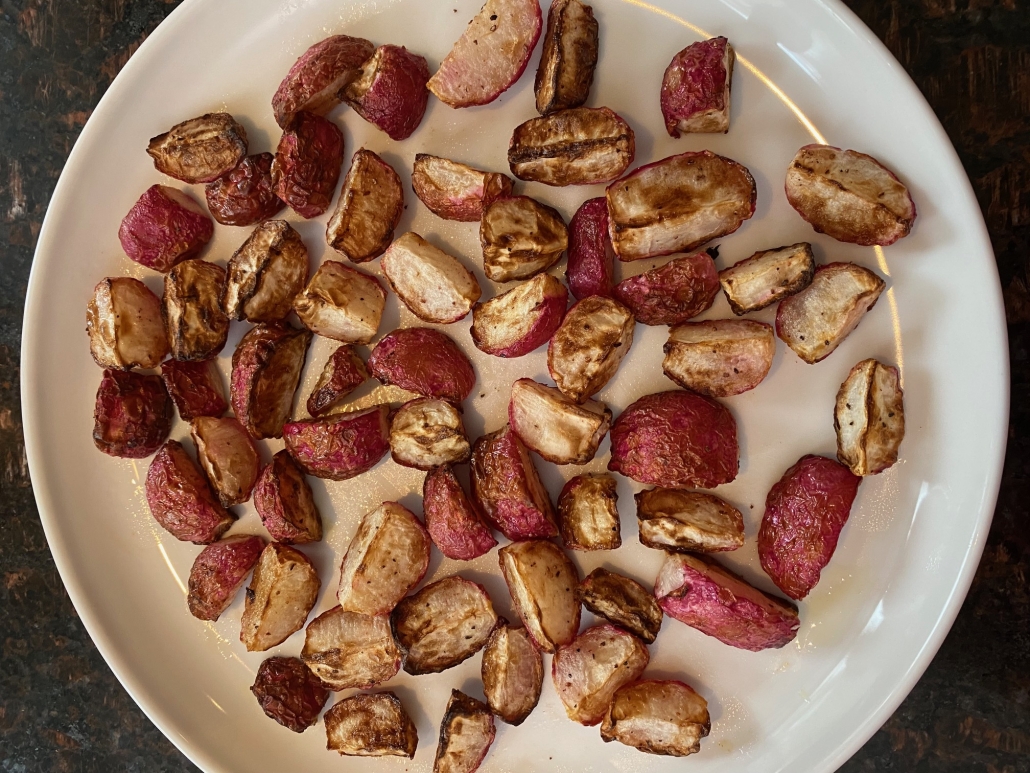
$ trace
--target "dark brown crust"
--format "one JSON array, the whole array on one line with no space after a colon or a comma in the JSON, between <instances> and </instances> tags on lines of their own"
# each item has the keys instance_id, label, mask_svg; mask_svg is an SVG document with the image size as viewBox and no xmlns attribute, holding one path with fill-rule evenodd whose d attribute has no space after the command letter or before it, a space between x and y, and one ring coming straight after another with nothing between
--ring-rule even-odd
<instances>
[{"instance_id":1,"label":"dark brown crust","mask_svg":"<svg viewBox=\"0 0 1030 773\"><path fill-rule=\"evenodd\" d=\"M637 636L650 645L655 641L663 620L663 614L652 593L634 580L598 567L580 583L577 592L582 604L590 611Z\"/></svg>"},{"instance_id":2,"label":"dark brown crust","mask_svg":"<svg viewBox=\"0 0 1030 773\"><path fill-rule=\"evenodd\" d=\"M560 109L580 106L586 102L592 83L598 55L598 23L594 18L592 8L578 0L553 0L549 11L546 30L542 46L541 58L534 85L537 110L542 116ZM573 2L586 12L582 22L585 27L585 37L592 40L592 45L576 48L577 58L568 61L563 55L561 40L566 34L567 10ZM568 80L562 78L563 74L571 75Z\"/></svg>"},{"instance_id":3,"label":"dark brown crust","mask_svg":"<svg viewBox=\"0 0 1030 773\"><path fill-rule=\"evenodd\" d=\"M351 712L361 712L367 715L370 721L375 715L373 707L375 703L387 702L398 721L397 725L382 727L369 721L361 725L361 732L352 734L348 740L360 743L362 750L360 756L405 756L413 760L418 742L417 729L404 709L398 697L392 691L373 694L357 694L336 703L325 715L327 733L331 733L331 726ZM326 748L331 751L335 750L343 754L348 753L333 746L331 734Z\"/></svg>"},{"instance_id":4,"label":"dark brown crust","mask_svg":"<svg viewBox=\"0 0 1030 773\"><path fill-rule=\"evenodd\" d=\"M474 773L485 756L495 737L494 720L489 708L486 704L453 688L441 723L439 740L434 765L434 773L440 770L440 763L447 753L453 736L458 736L475 721L484 717L489 718L489 742L485 748L478 750L479 760L465 766L464 770ZM461 751L471 753L472 749L460 747Z\"/></svg>"}]
</instances>

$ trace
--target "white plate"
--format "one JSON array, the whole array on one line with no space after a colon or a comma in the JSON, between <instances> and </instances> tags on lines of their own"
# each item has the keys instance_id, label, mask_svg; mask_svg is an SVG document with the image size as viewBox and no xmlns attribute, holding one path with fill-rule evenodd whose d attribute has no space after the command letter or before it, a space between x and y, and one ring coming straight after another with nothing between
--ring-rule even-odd
<instances>
[{"instance_id":1,"label":"white plate","mask_svg":"<svg viewBox=\"0 0 1030 773\"><path fill-rule=\"evenodd\" d=\"M754 541L769 486L804 453L834 454L832 407L837 387L855 362L871 355L903 366L908 431L899 465L864 482L834 559L802 608L798 639L780 651L744 653L668 619L652 652L651 675L684 678L710 701L713 731L689 765L696 771L832 771L857 749L892 712L922 673L954 619L978 561L994 507L1005 440L1008 376L1002 308L994 260L980 213L958 159L930 109L895 60L845 7L834 0L665 0L654 6L634 0L593 0L602 33L601 59L590 104L610 106L628 119L636 131L638 165L684 150L709 148L748 165L758 184L757 216L721 243L721 267L761 249L810 239L820 261L855 260L887 276L890 289L853 335L821 365L806 365L781 344L771 374L756 390L726 401L739 421L742 459L739 479L717 492L746 512L748 544L725 560L763 588L773 589L758 567ZM417 724L421 741L415 762L342 759L327 752L321 725L298 736L265 719L248 689L263 654L247 654L237 639L241 599L214 625L196 621L185 610L183 584L198 548L169 538L150 518L139 485L148 464L104 457L90 442L93 396L101 375L89 355L82 317L93 285L104 275L138 275L160 293L161 278L124 259L115 236L120 219L146 187L161 180L144 152L147 139L190 116L225 108L243 119L255 151L273 150L278 136L268 101L283 74L305 47L334 32L405 45L438 64L481 0L187 0L140 48L102 99L71 154L49 208L32 271L25 319L22 379L27 452L39 509L55 559L82 621L122 683L163 732L205 771L429 771L444 705L453 686L478 695L479 656L443 674L391 681ZM883 252L836 243L815 233L788 207L781 189L785 171L799 145L822 139L876 155L909 185L920 211L913 234ZM344 127L349 155L363 143L382 154L406 178L415 152L428 151L503 172L512 127L533 115L533 57L527 74L497 102L485 108L455 111L434 100L414 137L396 144L343 108L332 114ZM518 729L502 725L483 770L672 771L683 763L600 742L597 731L566 720L548 678L538 710ZM738 52L729 135L670 138L664 132L657 96L663 69L676 51L705 34L726 34ZM307 549L324 579L318 612L333 604L334 569L361 515L383 500L397 498L418 510L421 475L388 461L353 482L313 484L329 529L324 543ZM447 328L471 354L481 381L466 411L472 435L501 426L509 383L520 374L547 379L543 351L513 362L484 357L471 346L465 322ZM659 367L665 329L637 327L638 339L614 382L600 396L618 411L641 394L672 388ZM661 557L638 544L629 481L620 480L624 545L618 552L575 555L583 573L604 563L650 584ZM414 229L478 264L477 227L440 221L410 196L400 231ZM494 551L469 566L441 560L435 551L431 577L460 570L485 583L502 613L513 617ZM566 217L599 189L553 189L524 184L523 190L558 207ZM206 257L224 263L248 231L220 226ZM322 219L298 225L316 263L326 256ZM321 339L311 353L300 394L305 397L331 346ZM391 296L382 331L414 323ZM578 469L540 464L552 493ZM235 531L261 529L249 504ZM296 634L274 652L297 655L303 634ZM705 317L730 316L724 297ZM221 361L224 367L243 326L238 324ZM608 442L590 468L604 467Z\"/></svg>"}]
</instances>

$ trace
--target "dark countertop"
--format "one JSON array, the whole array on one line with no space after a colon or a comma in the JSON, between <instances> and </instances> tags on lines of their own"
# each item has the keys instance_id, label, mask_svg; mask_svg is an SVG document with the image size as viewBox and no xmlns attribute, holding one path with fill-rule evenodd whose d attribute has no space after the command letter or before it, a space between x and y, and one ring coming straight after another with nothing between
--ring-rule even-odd
<instances>
[{"instance_id":1,"label":"dark countertop","mask_svg":"<svg viewBox=\"0 0 1030 773\"><path fill-rule=\"evenodd\" d=\"M177 4L176 0L0 0L0 413L0 769L3 773L196 770L144 716L108 669L79 622L52 561L33 501L21 432L18 380L22 309L35 242L51 193L74 141L106 87L144 39ZM841 770L940 773L1030 773L1030 527L1027 520L1030 497L1030 274L1030 7L1025 0L847 0L851 6L894 53L929 100L959 152L988 223L1003 283L1009 327L1013 398L1008 449L1000 497L987 547L958 620L926 673L893 717Z\"/></svg>"}]
</instances>

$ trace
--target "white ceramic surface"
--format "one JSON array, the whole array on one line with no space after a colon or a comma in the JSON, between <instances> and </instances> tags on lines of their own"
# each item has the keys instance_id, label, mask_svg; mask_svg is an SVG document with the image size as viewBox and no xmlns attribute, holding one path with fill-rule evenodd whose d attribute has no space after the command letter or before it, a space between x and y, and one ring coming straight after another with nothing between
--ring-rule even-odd
<instances>
[{"instance_id":1,"label":"white ceramic surface","mask_svg":"<svg viewBox=\"0 0 1030 773\"><path fill-rule=\"evenodd\" d=\"M741 475L717 492L745 512L748 543L725 560L765 590L773 587L758 566L754 540L768 487L803 453L834 454L832 408L837 387L855 362L871 355L903 366L908 432L896 467L863 483L841 543L820 584L800 606L802 626L796 641L779 651L752 653L733 649L669 619L652 650L650 675L687 680L709 700L713 730L689 765L698 772L833 771L874 732L911 688L944 638L972 578L993 511L1005 441L1008 375L1002 308L994 260L979 209L953 149L922 97L885 47L837 0L664 0L653 6L636 0L592 0L602 33L601 58L590 102L618 110L637 131L637 165L681 151L709 148L746 164L758 182L757 216L720 243L720 268L767 247L812 240L819 261L856 260L887 278L889 290L850 338L826 362L807 366L780 343L770 377L755 390L726 401L740 423ZM187 0L144 43L112 85L81 134L53 196L32 270L25 320L22 380L27 451L39 509L59 569L86 628L126 688L165 734L205 771L429 771L439 722L452 686L479 696L480 655L443 674L390 681L417 723L421 742L415 761L342 759L327 751L321 724L298 736L265 719L248 689L263 654L247 654L238 640L240 597L215 625L196 621L186 611L183 586L198 547L177 542L159 529L147 512L140 483L148 462L111 459L94 450L90 437L94 394L101 374L89 357L83 315L93 284L106 275L136 275L160 293L161 277L126 260L115 236L120 219L147 185L163 181L144 152L147 139L182 119L222 108L244 121L253 152L273 150L278 134L268 102L282 75L307 46L334 32L405 45L438 64L481 0ZM781 187L785 171L798 146L820 139L874 154L908 183L920 210L913 234L882 252L837 243L814 232L788 207ZM394 143L344 108L332 114L346 134L347 156L364 143L393 163L407 184L414 153L427 151L503 172L511 128L534 114L532 86L538 53L517 85L489 107L454 111L434 99L419 130L408 141ZM597 730L567 721L547 677L539 707L518 729L501 724L483 771L673 771L685 763L601 742ZM705 34L726 34L738 50L729 134L671 139L664 133L657 89L671 55ZM306 548L324 580L318 612L333 605L336 565L361 515L383 500L396 498L420 512L421 474L386 461L353 482L312 482L328 528L324 543ZM467 321L446 328L472 356L480 381L465 415L473 436L502 424L508 386L519 375L547 379L543 349L514 362L489 358L471 347ZM636 343L616 378L600 395L616 412L644 393L672 388L659 367L666 329L638 326ZM637 543L631 482L619 480L624 546L616 552L575 555L583 573L605 564L650 584L661 557ZM465 258L482 278L475 224L445 223L431 214L409 192L400 231L413 229ZM435 551L428 579L459 570L486 585L501 613L514 618L493 552L467 566L444 560ZM602 188L552 189L525 183L521 190L557 207L566 217ZM206 257L223 264L248 230L219 226ZM316 263L327 256L323 218L297 224ZM309 356L297 410L332 346L319 339ZM415 322L391 295L381 332ZM540 464L552 493L581 469ZM249 504L233 532L262 529ZM273 652L296 655L303 641L298 633ZM704 318L730 316L722 296ZM235 324L223 367L244 327ZM607 440L589 470L604 468ZM635 273L655 263L646 261L619 269ZM772 321L772 308L754 317Z\"/></svg>"}]
</instances>

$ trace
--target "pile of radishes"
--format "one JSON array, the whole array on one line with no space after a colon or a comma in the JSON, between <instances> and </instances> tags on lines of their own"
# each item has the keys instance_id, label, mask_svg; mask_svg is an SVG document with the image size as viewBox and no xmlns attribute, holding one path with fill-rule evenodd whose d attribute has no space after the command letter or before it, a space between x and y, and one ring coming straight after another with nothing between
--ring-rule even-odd
<instances>
[{"instance_id":1,"label":"pile of radishes","mask_svg":"<svg viewBox=\"0 0 1030 773\"><path fill-rule=\"evenodd\" d=\"M424 470L423 520L396 502L386 502L363 518L341 562L336 607L309 622L300 658L271 657L261 665L253 691L268 715L298 733L315 723L331 691L375 688L399 672L422 674L448 669L483 649L483 703L455 690L442 721L434 770L472 773L494 740L494 716L517 726L536 706L544 676L542 652L554 653L551 678L571 720L601 727L601 736L656 754L685 755L698 751L710 727L706 701L684 683L645 678L663 613L737 648L755 650L786 645L800 627L796 606L752 587L705 555L744 545L743 515L705 491L736 478L739 458L735 420L716 399L756 388L769 373L778 337L809 364L824 359L855 328L886 286L881 277L853 263L817 265L807 242L763 251L720 272L702 246L737 229L756 212L755 180L743 165L707 151L683 153L626 172L635 156L631 124L607 108L586 108L598 52L598 24L581 0L552 0L536 83L538 116L515 128L507 154L513 176L554 186L609 183L605 197L585 201L568 225L554 208L515 192L512 178L423 153L415 156L411 180L417 197L440 218L479 223L485 275L512 287L488 300L464 263L413 232L394 237L406 200L396 170L367 148L355 152L326 232L327 244L348 262L324 261L309 278L307 248L289 222L270 219L286 206L305 219L328 212L344 158L344 134L325 114L342 102L397 141L411 136L422 120L430 93L455 109L490 103L520 77L542 32L539 0L488 0L432 77L425 59L403 48L337 34L309 48L286 75L271 101L283 133L275 153L248 154L246 130L225 112L194 118L149 141L156 170L189 184L204 184L208 212L186 192L157 184L145 192L120 224L119 237L127 257L166 276L161 299L135 278L106 278L97 285L86 316L92 355L105 372L96 399L94 440L100 450L117 457L153 457L146 478L146 499L157 522L178 539L204 545L189 576L188 607L198 619L217 620L252 573L240 630L246 649L265 652L305 626L322 581L298 545L322 539L322 522L305 475L341 481L371 470L388 452L398 464ZM837 396L838 459L803 456L769 492L757 544L762 566L787 597L803 599L829 563L861 480L894 464L905 428L898 368L867 359L854 367ZM817 230L847 243L888 245L910 232L916 211L904 185L870 156L825 146L805 146L786 171L787 200ZM460 346L437 328L399 328L377 340L366 363L354 347L376 341L389 289L423 322L447 325L472 314L471 341L495 357L520 357L546 344L551 386L524 377L511 385L508 424L471 442L461 416L477 377ZM587 473L568 480L554 506L535 465L588 463L610 433L610 470L652 487L636 494L640 541L667 554L652 590L600 568L584 580L555 537L571 550L613 550L622 545L614 477ZM733 50L724 37L690 44L674 56L662 82L660 105L668 134L728 131ZM340 700L324 715L329 748L350 755L415 755L418 734L396 695L381 691ZM670 326L663 371L684 389L645 395L618 415L592 397L616 376L638 324ZM497 557L523 627L498 617L484 588L455 574L420 588L433 544L449 559L473 560L498 546L495 531L508 538ZM294 416L295 391L314 334L338 341L305 405L312 419ZM348 410L347 396L371 377L418 395L402 405ZM224 267L197 258L213 234L218 223L256 227ZM779 302L775 328L749 319L689 321L710 307L721 288L737 317ZM225 346L232 320L253 323L233 353L228 401L213 360ZM231 508L251 498L270 537L225 534L236 521ZM616 285L613 262L687 253ZM170 436L174 405L189 426L197 460ZM255 440L282 437L286 446L262 469ZM354 266L378 258L389 287ZM608 621L580 633L581 605ZM464 491L453 467L470 463L471 492ZM548 272L566 254L566 284Z\"/></svg>"}]
</instances>

